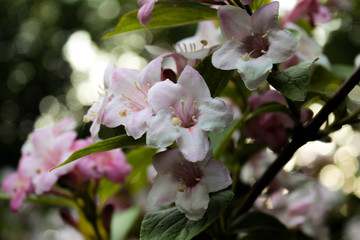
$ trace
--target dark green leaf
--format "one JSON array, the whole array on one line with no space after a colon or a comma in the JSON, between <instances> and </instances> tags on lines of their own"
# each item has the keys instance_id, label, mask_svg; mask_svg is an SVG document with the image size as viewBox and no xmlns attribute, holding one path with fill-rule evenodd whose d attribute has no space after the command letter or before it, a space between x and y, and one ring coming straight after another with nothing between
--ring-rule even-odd
<instances>
[{"instance_id":1,"label":"dark green leaf","mask_svg":"<svg viewBox=\"0 0 360 240\"><path fill-rule=\"evenodd\" d=\"M344 80L340 77L331 72L325 68L319 65L320 66L316 66L312 75L310 84L309 89L310 92L312 92L329 95L336 91L342 84Z\"/></svg>"},{"instance_id":2,"label":"dark green leaf","mask_svg":"<svg viewBox=\"0 0 360 240\"><path fill-rule=\"evenodd\" d=\"M161 239L184 240L192 239L218 218L223 209L225 209L232 199L233 197L233 193L227 190L212 195L211 198L208 209L203 218L198 221L192 221L186 218L184 214L178 211L176 207L171 208L154 213L147 214L144 219L141 226L140 239L143 240L156 240Z\"/></svg>"},{"instance_id":3,"label":"dark green leaf","mask_svg":"<svg viewBox=\"0 0 360 240\"><path fill-rule=\"evenodd\" d=\"M80 158L88 155L94 153L107 151L118 148L130 147L144 145L146 137L144 136L139 139L136 140L132 137L125 135L115 137L111 138L95 143L89 146L79 150L71 154L71 155L66 161L54 168L52 170L62 166L76 160Z\"/></svg>"},{"instance_id":4,"label":"dark green leaf","mask_svg":"<svg viewBox=\"0 0 360 240\"><path fill-rule=\"evenodd\" d=\"M306 61L294 66L287 69L282 72L278 71L273 72L269 74L268 81L271 85L285 96L292 100L297 101L304 101L307 93L310 81L311 71L313 65L313 61Z\"/></svg>"},{"instance_id":5,"label":"dark green leaf","mask_svg":"<svg viewBox=\"0 0 360 240\"><path fill-rule=\"evenodd\" d=\"M213 20L217 19L217 10L203 5L197 4L198 5L186 6L155 6L152 12L152 19L150 23L145 27L141 25L137 17L138 10L132 11L122 16L116 27L113 31L109 32L102 37L104 38L121 33L137 30L147 29L151 29L178 26L198 22L198 21Z\"/></svg>"},{"instance_id":6,"label":"dark green leaf","mask_svg":"<svg viewBox=\"0 0 360 240\"><path fill-rule=\"evenodd\" d=\"M211 96L214 97L219 96L222 91L226 86L232 75L234 71L232 70L225 70L227 71L221 70L216 68L212 65L211 60L212 55L210 55L206 57L194 68L202 75L211 93Z\"/></svg>"}]
</instances>

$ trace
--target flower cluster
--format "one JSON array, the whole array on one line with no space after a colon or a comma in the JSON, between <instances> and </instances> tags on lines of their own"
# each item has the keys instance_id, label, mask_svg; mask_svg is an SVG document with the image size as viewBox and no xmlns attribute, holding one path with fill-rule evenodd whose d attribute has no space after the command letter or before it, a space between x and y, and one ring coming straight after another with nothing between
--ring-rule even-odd
<instances>
[{"instance_id":1,"label":"flower cluster","mask_svg":"<svg viewBox=\"0 0 360 240\"><path fill-rule=\"evenodd\" d=\"M114 182L123 182L131 169L125 160L125 156L120 149L102 153L98 153L81 158L78 162L73 162L59 168L53 169L62 163L76 150L91 144L92 139L82 140L83 139L75 140L77 134L74 130L76 125L74 119L67 118L52 126L43 129L37 130L30 134L22 149L22 154L17 171L9 175L2 183L2 190L12 197L10 206L13 211L17 211L21 206L26 196L33 194L37 195L52 194L56 194L56 188L54 186L62 176L75 174L84 180L91 179L98 179L105 177Z\"/></svg>"},{"instance_id":2,"label":"flower cluster","mask_svg":"<svg viewBox=\"0 0 360 240\"><path fill-rule=\"evenodd\" d=\"M109 239L112 219L120 220L131 215L135 224L138 216L144 215L133 207L121 217L114 217L115 210L124 209L135 203L145 213L151 208L136 196L147 196L147 202L157 209L174 204L174 208L146 214L141 226L144 239L165 239L185 234L188 239L200 234L199 239L217 238L223 234L225 239L241 238L258 239L258 232L251 229L244 231L241 226L251 224L253 212L243 215L255 203L255 209L276 216L283 224L267 216L259 220L276 226L265 226L263 237L271 229L285 236L295 236L292 228L297 228L307 235L327 239L328 229L323 227L328 208L321 204L330 194L317 184L304 187L311 174L298 174L302 169L292 175L281 170L299 147L307 142L326 137L344 125L358 123L359 110L348 110L345 102L336 112L334 103L312 119L312 111L307 109L315 102L322 104L328 99L333 85L339 86L338 76L331 75L331 63L322 52L322 48L312 37L311 32L316 25L331 20L330 11L317 0L302 0L279 21L279 1L227 0L196 0L186 3L170 0L166 3L160 3L156 0L138 0L140 9L126 15L116 28L136 19L136 23L128 28L134 29L166 26L165 19L158 15L160 8L175 8L180 4L182 9L203 13L195 35L179 41L170 50L154 45L146 45L146 50L154 57L142 70L138 70L108 65L103 76L103 90L83 118L83 123L91 123L89 137L77 139L74 119L65 119L51 127L34 131L23 146L22 154L17 171L7 176L2 184L3 191L11 197L11 209L16 212L28 196L56 195L78 211L78 219L66 209L61 210L62 219L80 231L89 239ZM100 130L105 127L121 131L123 135L105 139ZM171 225L173 216L187 222L184 226ZM336 120L324 120L333 111ZM216 227L208 232L201 232L210 225ZM328 84L323 76L336 79ZM174 25L183 24L177 15ZM183 21L187 23L197 20L190 17ZM354 185L355 174L349 178ZM234 209L224 211L228 205ZM301 25L299 19L308 23ZM254 182L260 180L247 192ZM314 74L320 79L311 79ZM264 195L255 202L260 194Z\"/></svg>"}]
</instances>

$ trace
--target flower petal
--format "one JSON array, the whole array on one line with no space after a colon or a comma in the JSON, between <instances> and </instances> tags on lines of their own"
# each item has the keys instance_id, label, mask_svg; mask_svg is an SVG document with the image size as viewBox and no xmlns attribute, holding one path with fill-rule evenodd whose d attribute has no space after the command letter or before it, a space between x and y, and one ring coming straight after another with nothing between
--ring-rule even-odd
<instances>
[{"instance_id":1,"label":"flower petal","mask_svg":"<svg viewBox=\"0 0 360 240\"><path fill-rule=\"evenodd\" d=\"M189 96L194 97L198 102L202 100L211 96L210 93L209 89L205 82L203 78L195 69L190 66L186 66L180 76L177 83L178 84L183 87L183 92L186 92L186 95Z\"/></svg>"},{"instance_id":2,"label":"flower petal","mask_svg":"<svg viewBox=\"0 0 360 240\"><path fill-rule=\"evenodd\" d=\"M237 7L231 6L223 6L218 9L218 14L220 26L221 30L223 34L228 40L232 40L234 37L238 42L249 36L250 32L251 19L247 12L243 9Z\"/></svg>"},{"instance_id":3,"label":"flower petal","mask_svg":"<svg viewBox=\"0 0 360 240\"><path fill-rule=\"evenodd\" d=\"M178 148L176 148L157 153L153 158L153 165L156 171L160 174L165 174L170 170L168 169L173 169L173 165L178 163L179 162L186 161L184 157L181 153Z\"/></svg>"},{"instance_id":4,"label":"flower petal","mask_svg":"<svg viewBox=\"0 0 360 240\"><path fill-rule=\"evenodd\" d=\"M125 128L127 135L134 137L136 139L140 138L147 130L147 122L152 116L152 109L150 108L146 108L142 110L129 115L125 117L126 121Z\"/></svg>"},{"instance_id":5,"label":"flower petal","mask_svg":"<svg viewBox=\"0 0 360 240\"><path fill-rule=\"evenodd\" d=\"M176 84L169 80L165 80L165 81L155 84L152 88L151 87L148 93L148 100L151 107L152 107L155 112L162 110L167 112L171 112L170 106L175 105L173 104L177 102L180 100L183 90L180 86Z\"/></svg>"},{"instance_id":6,"label":"flower petal","mask_svg":"<svg viewBox=\"0 0 360 240\"><path fill-rule=\"evenodd\" d=\"M232 110L228 107L222 99L218 98L207 98L202 104L199 108L200 110L200 116L198 120L198 123L204 131L213 131L217 132L221 131L230 124L233 119L233 114Z\"/></svg>"},{"instance_id":7,"label":"flower petal","mask_svg":"<svg viewBox=\"0 0 360 240\"><path fill-rule=\"evenodd\" d=\"M236 69L237 63L243 54L245 54L246 53L241 50L240 46L232 41L227 41L226 43L222 45L219 49L215 51L212 57L212 64L216 67L220 69L227 70Z\"/></svg>"},{"instance_id":8,"label":"flower petal","mask_svg":"<svg viewBox=\"0 0 360 240\"><path fill-rule=\"evenodd\" d=\"M201 219L207 210L210 199L208 192L208 189L203 185L199 183L193 187L187 187L184 192L177 192L177 195L175 203L178 209L185 214L188 219L196 221Z\"/></svg>"},{"instance_id":9,"label":"flower petal","mask_svg":"<svg viewBox=\"0 0 360 240\"><path fill-rule=\"evenodd\" d=\"M149 203L153 205L164 206L168 205L173 202L175 201L178 190L178 184L177 182L173 180L172 176L169 174L159 174L155 177L153 185L149 193L148 198Z\"/></svg>"},{"instance_id":10,"label":"flower petal","mask_svg":"<svg viewBox=\"0 0 360 240\"><path fill-rule=\"evenodd\" d=\"M272 3L266 5L254 12L254 13L251 17L253 31L255 34L264 35L268 30L273 29L278 29L278 19L279 3L275 1L276 2L270 2Z\"/></svg>"},{"instance_id":11,"label":"flower petal","mask_svg":"<svg viewBox=\"0 0 360 240\"><path fill-rule=\"evenodd\" d=\"M157 148L166 147L172 144L180 135L180 133L178 129L180 127L171 125L171 115L162 110L161 111L157 113L157 115L148 120L148 131L146 137L146 144L151 147Z\"/></svg>"},{"instance_id":12,"label":"flower petal","mask_svg":"<svg viewBox=\"0 0 360 240\"><path fill-rule=\"evenodd\" d=\"M162 81L161 80L162 64L163 58L161 55L150 62L140 73L140 82L141 86L145 86L147 89L149 83L151 88L155 83Z\"/></svg>"},{"instance_id":13,"label":"flower petal","mask_svg":"<svg viewBox=\"0 0 360 240\"><path fill-rule=\"evenodd\" d=\"M154 7L155 3L158 0L148 0L145 4L144 1L139 1L140 4L143 4L140 8L138 12L137 16L141 24L141 25L146 26L148 25L152 18L152 11Z\"/></svg>"},{"instance_id":14,"label":"flower petal","mask_svg":"<svg viewBox=\"0 0 360 240\"><path fill-rule=\"evenodd\" d=\"M216 192L226 188L232 184L232 180L230 176L230 173L228 169L221 161L214 159L210 158L207 162L206 167L202 168L203 176L201 179L200 183L204 184L207 188L209 192Z\"/></svg>"},{"instance_id":15,"label":"flower petal","mask_svg":"<svg viewBox=\"0 0 360 240\"><path fill-rule=\"evenodd\" d=\"M272 68L272 61L266 57L263 56L258 58L253 58L247 61L241 61L243 60L238 61L237 68L240 75L245 84L248 89L253 90L260 86L266 79L269 73L269 72Z\"/></svg>"},{"instance_id":16,"label":"flower petal","mask_svg":"<svg viewBox=\"0 0 360 240\"><path fill-rule=\"evenodd\" d=\"M113 71L113 77L111 87L109 90L109 96L113 94L116 96L120 96L122 93L126 95L131 96L137 91L134 84L134 81L139 81L139 73L137 70L124 68L118 68Z\"/></svg>"},{"instance_id":17,"label":"flower petal","mask_svg":"<svg viewBox=\"0 0 360 240\"><path fill-rule=\"evenodd\" d=\"M299 42L298 41L288 30L272 30L269 35L268 37L270 45L268 50L266 54L265 55L272 60L273 63L278 63L283 62L291 58L296 52L299 46Z\"/></svg>"},{"instance_id":18,"label":"flower petal","mask_svg":"<svg viewBox=\"0 0 360 240\"><path fill-rule=\"evenodd\" d=\"M205 131L203 131L199 125L196 125L190 128L180 128L181 134L177 140L179 147L179 149L184 156L184 158L188 160L189 161L194 162L201 161L206 158L208 151L209 153L210 146L207 134Z\"/></svg>"}]
</instances>

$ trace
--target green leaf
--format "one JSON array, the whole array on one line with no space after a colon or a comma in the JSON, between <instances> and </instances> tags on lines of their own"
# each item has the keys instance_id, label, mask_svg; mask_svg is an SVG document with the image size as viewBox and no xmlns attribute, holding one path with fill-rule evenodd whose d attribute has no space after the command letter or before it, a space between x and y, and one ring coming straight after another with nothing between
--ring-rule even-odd
<instances>
[{"instance_id":1,"label":"green leaf","mask_svg":"<svg viewBox=\"0 0 360 240\"><path fill-rule=\"evenodd\" d=\"M132 207L123 211L118 212L113 215L111 222L111 240L124 240L132 227L134 223L140 215L140 207L136 206L132 206Z\"/></svg>"},{"instance_id":2,"label":"green leaf","mask_svg":"<svg viewBox=\"0 0 360 240\"><path fill-rule=\"evenodd\" d=\"M198 21L213 20L217 19L217 10L200 4L193 4L190 6L155 6L152 12L152 19L150 23L145 27L141 25L137 17L138 10L132 11L122 16L116 27L113 31L109 32L102 37L107 39L107 37L122 33L136 30L151 29L178 26L198 22Z\"/></svg>"},{"instance_id":3,"label":"green leaf","mask_svg":"<svg viewBox=\"0 0 360 240\"><path fill-rule=\"evenodd\" d=\"M200 233L219 217L221 213L231 201L234 194L228 190L212 194L208 209L203 218L197 221L192 221L186 218L184 214L178 211L176 207L171 208L154 213L147 214L144 219L141 226L140 239L145 240L171 239L176 240L186 240L191 239Z\"/></svg>"},{"instance_id":4,"label":"green leaf","mask_svg":"<svg viewBox=\"0 0 360 240\"><path fill-rule=\"evenodd\" d=\"M65 206L70 207L76 209L78 208L75 202L69 199L57 196L51 195L41 195L37 196L35 195L31 195L25 199L25 201L34 203L51 205L58 206Z\"/></svg>"},{"instance_id":5,"label":"green leaf","mask_svg":"<svg viewBox=\"0 0 360 240\"><path fill-rule=\"evenodd\" d=\"M118 192L122 186L122 184L112 182L106 178L102 178L99 183L98 189L98 193L100 201L100 204L103 205L107 200L110 196L112 196Z\"/></svg>"},{"instance_id":6,"label":"green leaf","mask_svg":"<svg viewBox=\"0 0 360 240\"><path fill-rule=\"evenodd\" d=\"M148 148L139 148L131 151L126 154L126 158L128 163L132 166L132 170L130 174L127 179L127 182L130 184L129 189L134 192L141 188L147 184L148 184L147 174L147 170L148 166L152 163L152 158L156 152L157 150L158 149Z\"/></svg>"},{"instance_id":7,"label":"green leaf","mask_svg":"<svg viewBox=\"0 0 360 240\"><path fill-rule=\"evenodd\" d=\"M226 86L228 82L233 74L234 70L221 70L217 68L216 68L212 65L211 60L212 54L203 59L195 68L202 76L204 79L206 83L209 88L212 97L219 96L222 91Z\"/></svg>"},{"instance_id":8,"label":"green leaf","mask_svg":"<svg viewBox=\"0 0 360 240\"><path fill-rule=\"evenodd\" d=\"M253 11L255 11L262 7L263 6L264 6L270 3L272 1L270 0L255 0L249 5Z\"/></svg>"},{"instance_id":9,"label":"green leaf","mask_svg":"<svg viewBox=\"0 0 360 240\"><path fill-rule=\"evenodd\" d=\"M281 223L278 219L270 215L261 212L255 211L254 211L242 215L238 218L234 220L229 228L230 233L256 232L268 230L287 230L286 226Z\"/></svg>"},{"instance_id":10,"label":"green leaf","mask_svg":"<svg viewBox=\"0 0 360 240\"><path fill-rule=\"evenodd\" d=\"M244 122L244 121L243 117L239 119L235 119L230 126L229 126L219 133L211 132L208 134L211 142L211 147L213 151L213 156L215 159L219 159L226 146L230 140L234 132L241 127L241 126Z\"/></svg>"},{"instance_id":11,"label":"green leaf","mask_svg":"<svg viewBox=\"0 0 360 240\"><path fill-rule=\"evenodd\" d=\"M136 140L132 137L128 136L124 134L124 135L119 136L107 139L93 144L89 146L79 150L71 154L71 155L66 161L51 170L53 170L67 164L87 155L94 153L107 151L118 148L130 147L144 145L146 137L144 136L139 139Z\"/></svg>"},{"instance_id":12,"label":"green leaf","mask_svg":"<svg viewBox=\"0 0 360 240\"><path fill-rule=\"evenodd\" d=\"M322 66L318 65L320 66L316 66L312 75L310 84L309 88L309 92L313 92L322 94L329 95L335 92L342 84L344 80L340 77L331 72Z\"/></svg>"},{"instance_id":13,"label":"green leaf","mask_svg":"<svg viewBox=\"0 0 360 240\"><path fill-rule=\"evenodd\" d=\"M273 72L269 74L268 81L271 85L285 96L292 100L297 101L303 101L305 100L309 85L310 81L311 71L314 61L306 61L292 67L288 68L282 72L278 71Z\"/></svg>"}]
</instances>

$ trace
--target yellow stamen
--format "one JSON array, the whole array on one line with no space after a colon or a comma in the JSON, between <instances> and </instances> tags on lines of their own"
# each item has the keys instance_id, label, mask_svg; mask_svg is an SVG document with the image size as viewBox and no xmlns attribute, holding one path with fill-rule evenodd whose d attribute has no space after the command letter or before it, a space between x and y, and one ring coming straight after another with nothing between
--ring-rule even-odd
<instances>
[{"instance_id":1,"label":"yellow stamen","mask_svg":"<svg viewBox=\"0 0 360 240\"><path fill-rule=\"evenodd\" d=\"M180 118L176 117L173 117L172 120L172 122L171 122L173 126L180 125L182 124L182 120L181 122Z\"/></svg>"}]
</instances>

